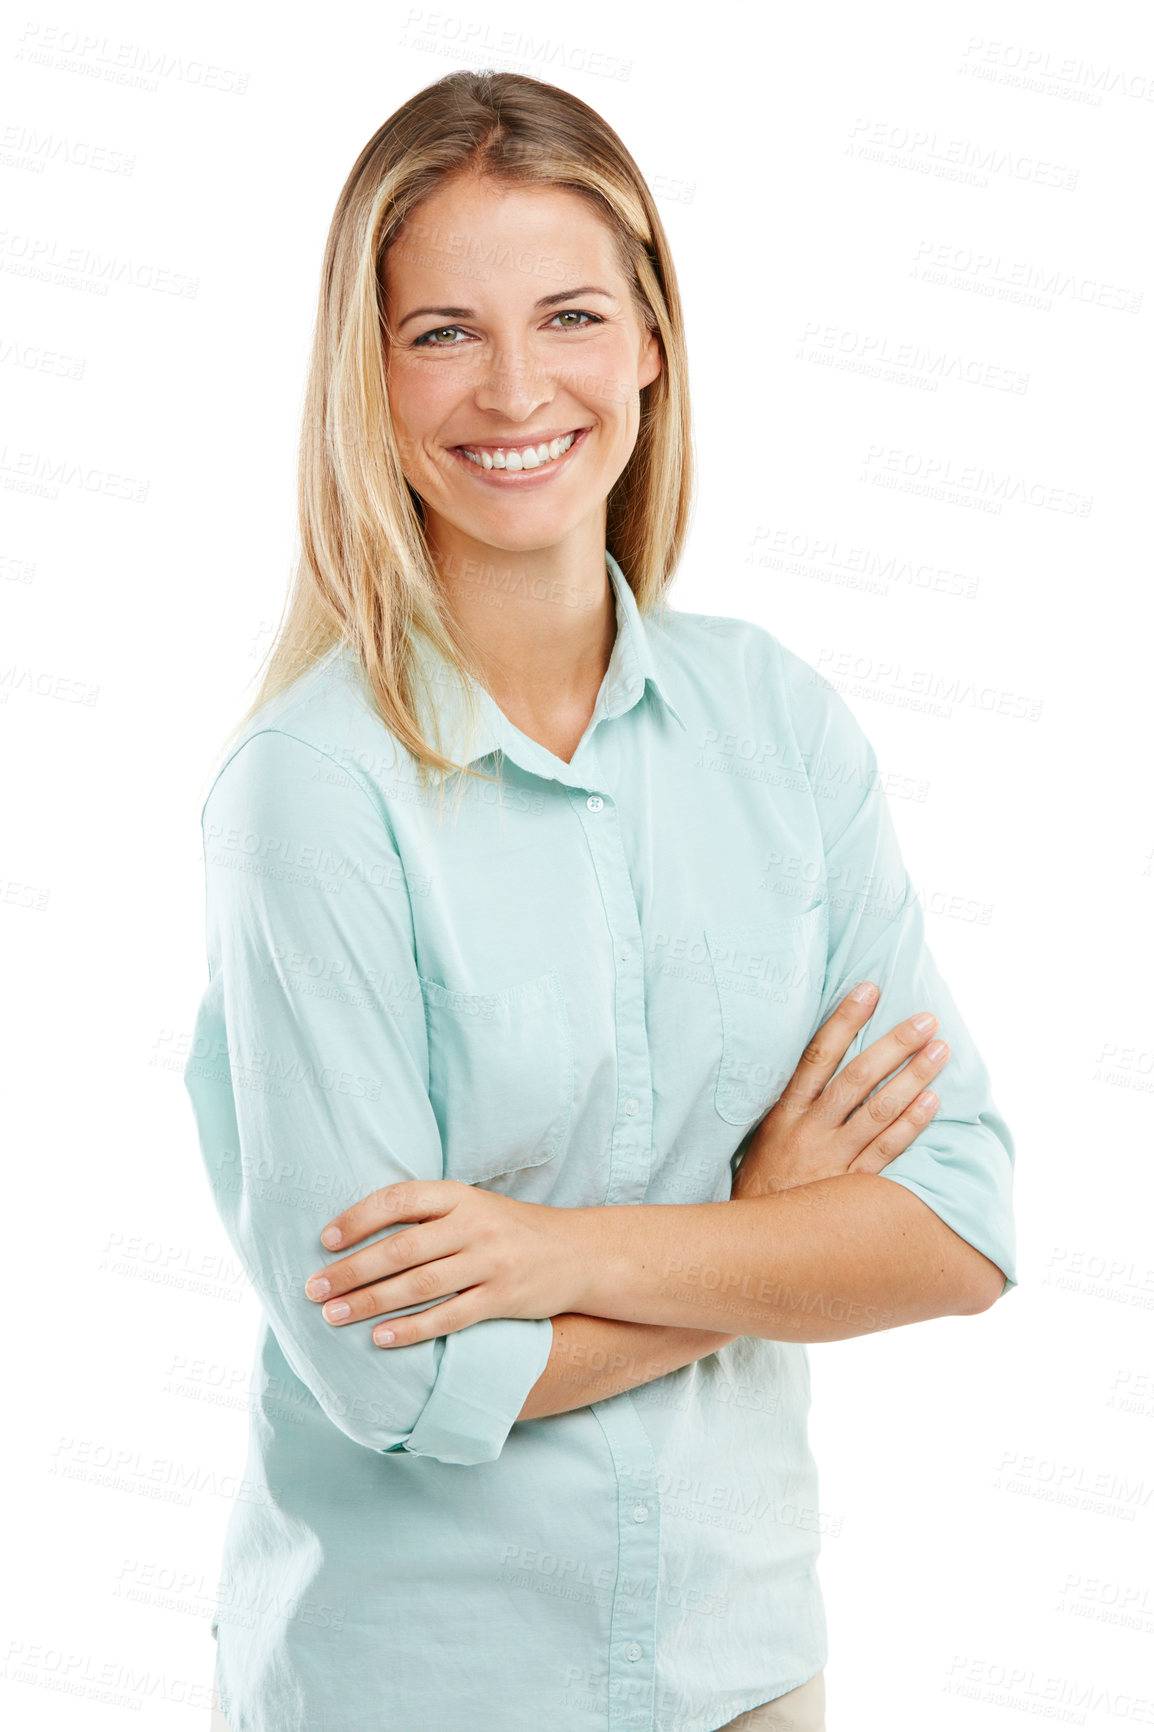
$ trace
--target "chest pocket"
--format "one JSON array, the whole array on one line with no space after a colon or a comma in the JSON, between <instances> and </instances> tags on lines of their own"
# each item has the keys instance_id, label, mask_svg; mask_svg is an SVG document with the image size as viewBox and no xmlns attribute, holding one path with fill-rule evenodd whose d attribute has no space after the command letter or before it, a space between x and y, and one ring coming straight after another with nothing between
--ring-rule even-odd
<instances>
[{"instance_id":1,"label":"chest pocket","mask_svg":"<svg viewBox=\"0 0 1154 1732\"><path fill-rule=\"evenodd\" d=\"M559 973L554 969L490 995L457 991L421 976L428 1038L430 1098L442 1137L445 1176L469 1184L543 1163L559 1154L568 1134L574 1096L574 1059L566 1009Z\"/></svg>"},{"instance_id":2,"label":"chest pocket","mask_svg":"<svg viewBox=\"0 0 1154 1732\"><path fill-rule=\"evenodd\" d=\"M814 1030L814 1020L820 1005L827 962L828 932L828 900L824 899L805 911L773 921L734 924L708 928L705 933L719 1002L722 1032L722 1050L715 1091L716 1112L729 1123L747 1125L764 1116L781 1094Z\"/></svg>"}]
</instances>

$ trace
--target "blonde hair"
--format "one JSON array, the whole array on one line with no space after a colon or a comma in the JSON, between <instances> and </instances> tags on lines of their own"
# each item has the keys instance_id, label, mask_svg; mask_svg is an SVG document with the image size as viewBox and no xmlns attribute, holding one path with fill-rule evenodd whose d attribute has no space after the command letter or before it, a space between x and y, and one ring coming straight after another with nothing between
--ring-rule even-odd
<instances>
[{"instance_id":1,"label":"blonde hair","mask_svg":"<svg viewBox=\"0 0 1154 1732\"><path fill-rule=\"evenodd\" d=\"M338 198L326 242L298 454L299 559L260 687L236 732L339 642L352 646L381 720L416 760L419 783L461 768L423 735L414 702L422 689L411 646L414 628L424 634L456 673L475 729L479 715L464 673L472 671L470 653L444 601L424 531L422 503L403 473L386 388L384 258L402 223L443 182L462 173L482 174L504 184L561 187L586 198L613 233L618 261L644 326L659 336L663 368L642 393L637 445L607 500L606 539L644 613L657 605L674 574L688 527L694 477L684 320L669 243L645 179L616 133L593 109L564 89L513 73L461 70L418 91L383 124L361 151Z\"/></svg>"}]
</instances>

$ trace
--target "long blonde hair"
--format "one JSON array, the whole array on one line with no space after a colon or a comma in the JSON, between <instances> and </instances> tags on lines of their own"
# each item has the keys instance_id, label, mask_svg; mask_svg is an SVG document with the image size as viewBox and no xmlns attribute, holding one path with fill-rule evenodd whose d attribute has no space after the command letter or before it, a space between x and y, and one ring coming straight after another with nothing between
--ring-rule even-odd
<instances>
[{"instance_id":1,"label":"long blonde hair","mask_svg":"<svg viewBox=\"0 0 1154 1732\"><path fill-rule=\"evenodd\" d=\"M412 630L423 632L457 675L475 728L478 714L464 675L472 660L443 597L425 535L422 502L403 474L386 388L384 258L402 223L442 182L463 172L481 173L505 184L561 186L586 198L613 233L619 264L645 328L658 334L664 364L643 393L635 450L607 500L606 540L644 613L658 604L675 571L689 523L693 482L692 442L683 315L671 252L654 200L634 160L612 128L590 107L566 90L514 73L460 70L418 91L385 122L363 148L339 196L327 238L299 444L298 483L299 560L257 695L235 732L339 642L352 646L382 722L416 759L418 781L461 768L423 735L416 711L420 674L412 652Z\"/></svg>"}]
</instances>

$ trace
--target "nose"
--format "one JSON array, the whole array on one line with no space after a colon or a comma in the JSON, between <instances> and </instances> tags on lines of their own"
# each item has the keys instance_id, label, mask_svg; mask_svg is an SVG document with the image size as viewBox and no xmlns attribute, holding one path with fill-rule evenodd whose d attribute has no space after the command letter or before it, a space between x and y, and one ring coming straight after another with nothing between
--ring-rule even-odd
<instances>
[{"instance_id":1,"label":"nose","mask_svg":"<svg viewBox=\"0 0 1154 1732\"><path fill-rule=\"evenodd\" d=\"M475 399L478 409L496 415L513 424L530 419L538 408L552 400L556 391L556 384L549 369L543 366L526 343L508 342L495 349L490 364L475 389Z\"/></svg>"}]
</instances>

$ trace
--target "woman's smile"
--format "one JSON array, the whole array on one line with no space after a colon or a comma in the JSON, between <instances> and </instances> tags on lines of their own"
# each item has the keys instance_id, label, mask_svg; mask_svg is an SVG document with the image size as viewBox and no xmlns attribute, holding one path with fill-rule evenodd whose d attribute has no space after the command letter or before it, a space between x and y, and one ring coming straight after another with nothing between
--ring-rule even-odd
<instances>
[{"instance_id":1,"label":"woman's smile","mask_svg":"<svg viewBox=\"0 0 1154 1732\"><path fill-rule=\"evenodd\" d=\"M586 441L590 428L581 427L553 440L525 441L517 444L457 446L450 448L457 460L475 479L488 486L516 490L531 489L543 485L557 473L570 467Z\"/></svg>"}]
</instances>

